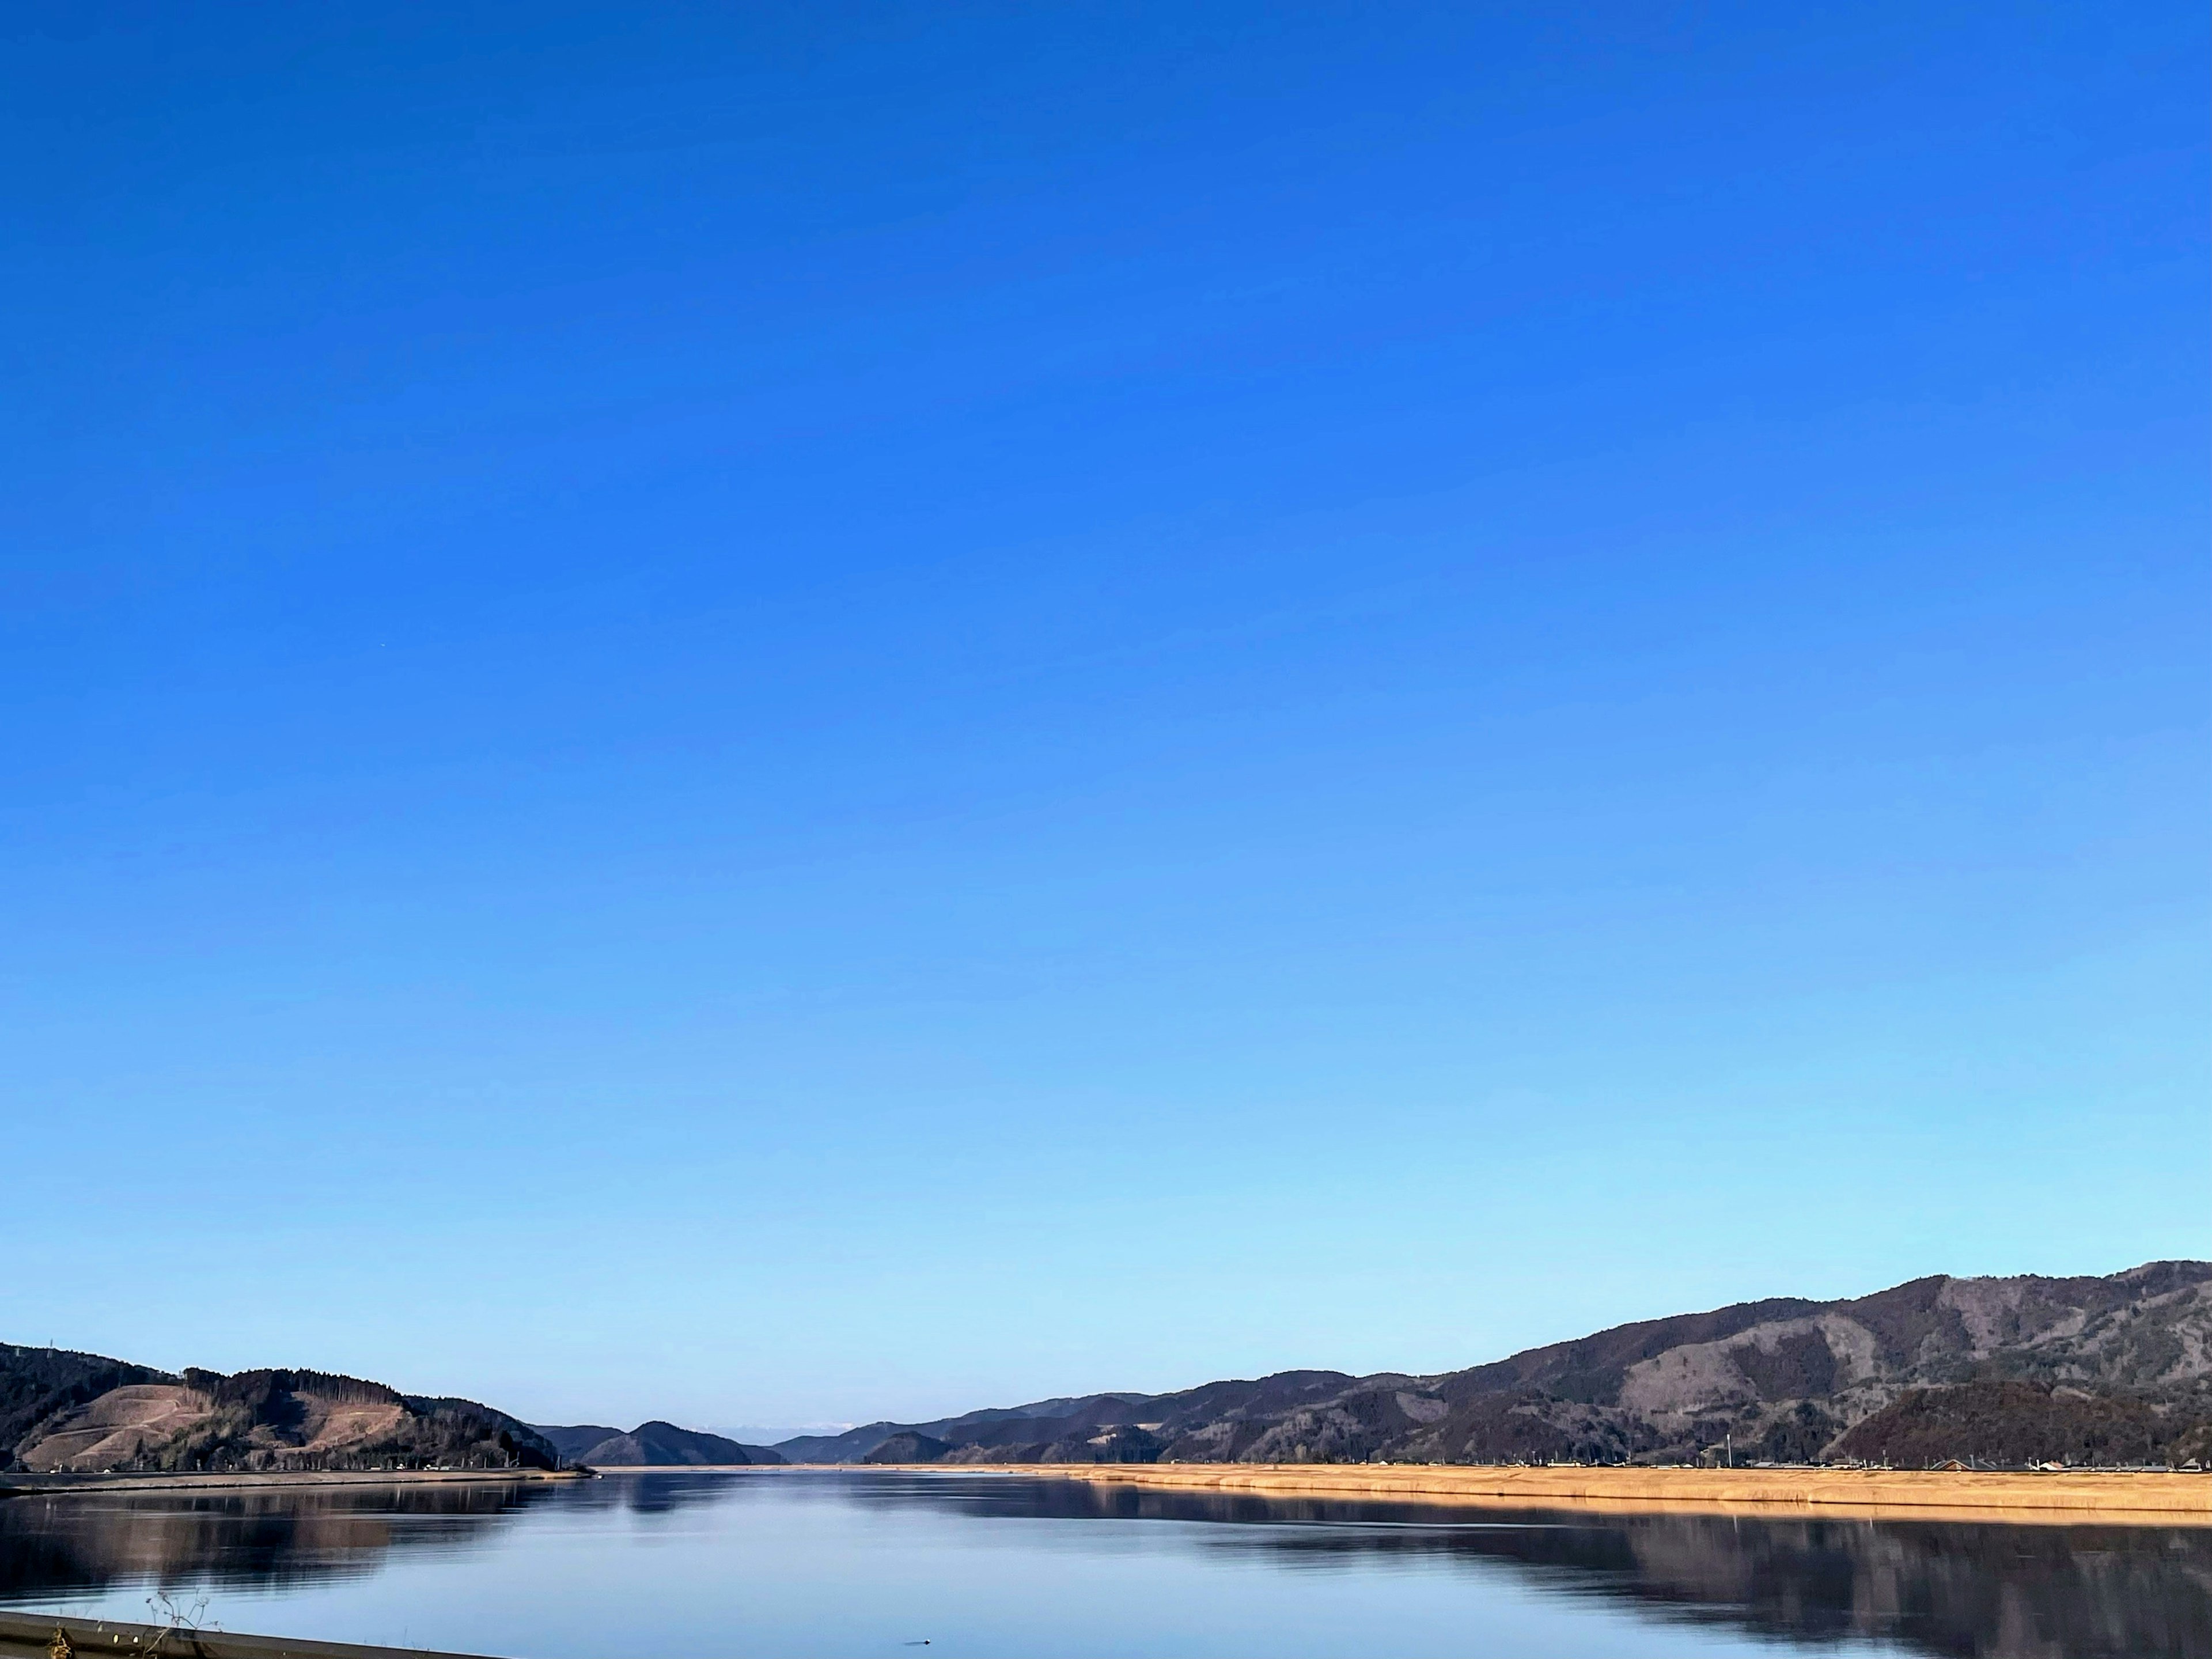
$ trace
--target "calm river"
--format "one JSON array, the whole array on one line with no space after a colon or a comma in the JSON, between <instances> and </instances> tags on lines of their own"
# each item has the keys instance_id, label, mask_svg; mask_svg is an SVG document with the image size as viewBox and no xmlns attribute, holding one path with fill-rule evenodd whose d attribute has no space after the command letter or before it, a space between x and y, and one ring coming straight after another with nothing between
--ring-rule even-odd
<instances>
[{"instance_id":1,"label":"calm river","mask_svg":"<svg viewBox=\"0 0 2212 1659\"><path fill-rule=\"evenodd\" d=\"M650 1473L567 1486L314 1489L211 1495L89 1495L0 1501L0 1604L147 1620L154 1596L226 1629L516 1656L786 1656L1707 1655L1817 1650L1825 1654L2212 1656L2212 1530L1577 1516L1152 1493L990 1473L902 1474L853 1470L768 1474Z\"/></svg>"}]
</instances>

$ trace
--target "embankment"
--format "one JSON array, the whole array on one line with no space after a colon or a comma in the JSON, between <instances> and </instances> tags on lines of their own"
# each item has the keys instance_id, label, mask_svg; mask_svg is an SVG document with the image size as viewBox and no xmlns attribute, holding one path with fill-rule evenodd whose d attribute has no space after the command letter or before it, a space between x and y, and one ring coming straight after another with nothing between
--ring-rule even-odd
<instances>
[{"instance_id":1,"label":"embankment","mask_svg":"<svg viewBox=\"0 0 2212 1659\"><path fill-rule=\"evenodd\" d=\"M133 1656L144 1659L462 1659L461 1656L431 1655L428 1651L333 1643L309 1639L264 1637L47 1614L0 1611L0 1655L13 1659L56 1654Z\"/></svg>"}]
</instances>

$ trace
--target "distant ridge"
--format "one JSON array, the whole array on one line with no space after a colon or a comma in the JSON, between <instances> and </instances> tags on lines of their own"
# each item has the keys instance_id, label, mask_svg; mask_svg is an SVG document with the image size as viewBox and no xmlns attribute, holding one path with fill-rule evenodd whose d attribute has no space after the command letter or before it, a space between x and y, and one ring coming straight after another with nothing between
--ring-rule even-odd
<instances>
[{"instance_id":1,"label":"distant ridge","mask_svg":"<svg viewBox=\"0 0 2212 1659\"><path fill-rule=\"evenodd\" d=\"M556 1448L564 1464L599 1468L781 1464L788 1461L781 1453L766 1447L748 1445L712 1433L682 1429L664 1421L653 1419L627 1432L597 1425L542 1425L536 1431Z\"/></svg>"},{"instance_id":2,"label":"distant ridge","mask_svg":"<svg viewBox=\"0 0 2212 1659\"><path fill-rule=\"evenodd\" d=\"M615 1427L605 1425L532 1425L537 1432L554 1447L563 1462L572 1464L584 1461L583 1454L605 1442L620 1437L623 1431Z\"/></svg>"},{"instance_id":3,"label":"distant ridge","mask_svg":"<svg viewBox=\"0 0 2212 1659\"><path fill-rule=\"evenodd\" d=\"M1923 1278L1862 1297L1825 1302L1784 1297L1630 1324L1435 1376L1295 1370L1158 1395L1123 1392L1073 1396L919 1423L877 1422L834 1436L797 1436L775 1448L793 1462L1802 1462L1835 1459L2117 1463L2212 1462L2212 1262L2162 1261L2105 1277Z\"/></svg>"}]
</instances>

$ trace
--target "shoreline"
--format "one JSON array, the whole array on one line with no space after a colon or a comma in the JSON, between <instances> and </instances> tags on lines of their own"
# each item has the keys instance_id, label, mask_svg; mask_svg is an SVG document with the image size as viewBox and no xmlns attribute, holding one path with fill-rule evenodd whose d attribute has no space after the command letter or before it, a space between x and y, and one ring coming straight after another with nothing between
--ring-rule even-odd
<instances>
[{"instance_id":1,"label":"shoreline","mask_svg":"<svg viewBox=\"0 0 2212 1659\"><path fill-rule=\"evenodd\" d=\"M519 1481L562 1481L592 1478L587 1472L574 1470L402 1470L378 1471L266 1471L209 1474L137 1473L24 1473L0 1475L0 1498L100 1492L159 1492L251 1489L268 1487L515 1483Z\"/></svg>"},{"instance_id":2,"label":"shoreline","mask_svg":"<svg viewBox=\"0 0 2212 1659\"><path fill-rule=\"evenodd\" d=\"M872 1471L946 1474L1004 1474L1079 1480L1096 1486L1233 1496L1450 1504L1494 1510L1567 1510L1595 1513L1734 1516L1749 1518L2212 1527L2212 1474L2116 1472L1951 1472L1811 1468L1754 1470L1439 1465L1066 1464L932 1463L606 1467L605 1474L688 1472L765 1474Z\"/></svg>"},{"instance_id":3,"label":"shoreline","mask_svg":"<svg viewBox=\"0 0 2212 1659\"><path fill-rule=\"evenodd\" d=\"M149 1659L167 1655L172 1659L469 1659L439 1650L247 1634L11 1609L0 1611L0 1655L23 1655L31 1659L45 1659L54 1651L51 1643L58 1632L68 1637L68 1650L81 1655L146 1656Z\"/></svg>"}]
</instances>

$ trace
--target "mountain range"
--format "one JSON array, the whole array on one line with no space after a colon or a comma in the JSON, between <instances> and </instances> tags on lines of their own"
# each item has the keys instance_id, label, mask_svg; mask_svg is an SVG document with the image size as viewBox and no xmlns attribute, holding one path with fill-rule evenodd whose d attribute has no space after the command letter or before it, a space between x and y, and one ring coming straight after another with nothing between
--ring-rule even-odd
<instances>
[{"instance_id":1,"label":"mountain range","mask_svg":"<svg viewBox=\"0 0 2212 1659\"><path fill-rule=\"evenodd\" d=\"M836 1435L793 1437L775 1448L792 1462L1808 1462L1832 1460L2134 1462L2212 1459L2212 1262L2164 1261L2106 1277L1922 1278L1866 1297L1824 1302L1784 1297L1626 1325L1438 1376L1299 1370L1162 1395L1117 1392L1060 1398L917 1423L877 1422Z\"/></svg>"},{"instance_id":2,"label":"mountain range","mask_svg":"<svg viewBox=\"0 0 2212 1659\"><path fill-rule=\"evenodd\" d=\"M767 1449L653 1419L626 1432L605 1425L533 1426L477 1401L404 1395L380 1383L311 1370L165 1371L96 1355L0 1344L0 1470L61 1471L492 1468L789 1463L1010 1463L1127 1462L2212 1462L2212 1261L2160 1261L2105 1277L1922 1278L1866 1297L1826 1302L1780 1297L1629 1324L1456 1371L1430 1375L1295 1370L1168 1393L1103 1392L789 1439Z\"/></svg>"}]
</instances>

